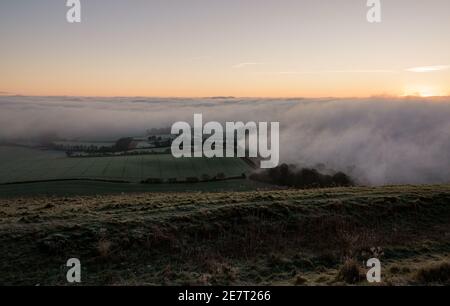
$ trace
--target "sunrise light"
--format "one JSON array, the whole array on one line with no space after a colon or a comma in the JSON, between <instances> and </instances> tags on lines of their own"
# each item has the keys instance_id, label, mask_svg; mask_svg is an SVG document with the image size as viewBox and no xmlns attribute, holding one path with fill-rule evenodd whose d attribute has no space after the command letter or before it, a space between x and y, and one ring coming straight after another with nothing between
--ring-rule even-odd
<instances>
[{"instance_id":1,"label":"sunrise light","mask_svg":"<svg viewBox=\"0 0 450 306\"><path fill-rule=\"evenodd\" d=\"M446 93L441 89L435 86L428 86L424 85L422 86L415 86L407 87L404 92L405 93L401 96L409 96L428 97L435 97L446 96Z\"/></svg>"}]
</instances>

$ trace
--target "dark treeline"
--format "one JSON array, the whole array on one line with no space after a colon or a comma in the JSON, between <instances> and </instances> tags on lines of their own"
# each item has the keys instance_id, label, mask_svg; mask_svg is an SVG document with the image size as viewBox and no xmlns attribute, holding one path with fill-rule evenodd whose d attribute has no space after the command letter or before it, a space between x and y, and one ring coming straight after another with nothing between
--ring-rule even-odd
<instances>
[{"instance_id":1,"label":"dark treeline","mask_svg":"<svg viewBox=\"0 0 450 306\"><path fill-rule=\"evenodd\" d=\"M334 174L321 174L318 170L311 168L299 168L294 165L283 164L275 168L256 172L250 175L250 178L257 181L281 186L285 186L299 188L315 188L338 187L345 187L354 186L353 180L346 174L342 172L338 172Z\"/></svg>"}]
</instances>

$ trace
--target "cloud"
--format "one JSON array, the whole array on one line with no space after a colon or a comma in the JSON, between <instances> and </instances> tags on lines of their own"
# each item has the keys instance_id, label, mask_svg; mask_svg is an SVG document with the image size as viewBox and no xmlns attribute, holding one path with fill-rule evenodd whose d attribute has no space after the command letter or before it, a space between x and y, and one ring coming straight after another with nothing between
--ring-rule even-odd
<instances>
[{"instance_id":1,"label":"cloud","mask_svg":"<svg viewBox=\"0 0 450 306\"><path fill-rule=\"evenodd\" d=\"M356 73L354 74L363 73L384 73L389 74L394 73L398 73L398 71L392 70L369 69L365 70L326 70L306 71L285 71L277 72L277 74L286 75L292 75L313 74L322 74L341 73Z\"/></svg>"},{"instance_id":2,"label":"cloud","mask_svg":"<svg viewBox=\"0 0 450 306\"><path fill-rule=\"evenodd\" d=\"M249 66L263 65L266 63L260 62L244 62L242 63L237 64L233 66L232 67L232 68L237 69L239 69Z\"/></svg>"},{"instance_id":3,"label":"cloud","mask_svg":"<svg viewBox=\"0 0 450 306\"><path fill-rule=\"evenodd\" d=\"M430 66L414 67L407 69L405 70L409 72L421 73L434 72L446 70L450 69L450 65L439 65L435 66Z\"/></svg>"},{"instance_id":4,"label":"cloud","mask_svg":"<svg viewBox=\"0 0 450 306\"><path fill-rule=\"evenodd\" d=\"M205 121L256 121L271 122L276 121L280 123L280 161L305 166L314 166L320 162L330 168L348 173L364 184L378 185L391 184L450 183L450 102L450 97L432 98L398 98L378 97L363 99L234 99L210 98L198 99L126 98L41 97L0 96L0 139L26 138L33 139L45 133L56 133L61 137L69 139L116 139L123 136L141 136L147 129L169 127L177 121L192 122L194 113L202 113Z\"/></svg>"}]
</instances>

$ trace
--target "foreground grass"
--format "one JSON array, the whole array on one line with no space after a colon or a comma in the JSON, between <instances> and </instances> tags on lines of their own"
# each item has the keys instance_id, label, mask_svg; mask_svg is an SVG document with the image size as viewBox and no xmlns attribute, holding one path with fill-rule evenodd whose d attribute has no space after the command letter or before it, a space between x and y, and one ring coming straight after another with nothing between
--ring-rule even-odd
<instances>
[{"instance_id":1,"label":"foreground grass","mask_svg":"<svg viewBox=\"0 0 450 306\"><path fill-rule=\"evenodd\" d=\"M68 258L75 257L81 259L83 284L117 285L162 285L216 285L334 285L352 283L367 285L363 278L341 277L347 270L364 272L362 262L370 257L379 256L383 265L383 285L449 284L450 224L450 186L398 186L377 188L343 188L301 191L289 190L210 193L142 193L122 195L51 197L46 196L0 199L0 284L65 285L66 263Z\"/></svg>"}]
</instances>

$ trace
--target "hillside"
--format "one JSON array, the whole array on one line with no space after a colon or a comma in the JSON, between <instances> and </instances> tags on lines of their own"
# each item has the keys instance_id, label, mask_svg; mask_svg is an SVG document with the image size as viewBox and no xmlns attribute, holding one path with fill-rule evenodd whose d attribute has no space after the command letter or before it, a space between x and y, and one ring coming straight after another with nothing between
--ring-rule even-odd
<instances>
[{"instance_id":1,"label":"hillside","mask_svg":"<svg viewBox=\"0 0 450 306\"><path fill-rule=\"evenodd\" d=\"M353 283L342 266L359 265L363 260L376 255L381 256L383 285L413 284L449 283L450 225L450 185L442 186L406 186L375 188L345 188L299 191L289 190L225 193L141 193L122 195L18 198L0 199L0 284L65 285L65 263L70 256L80 258L83 268L83 284L109 285L114 284L172 284L209 284L332 285ZM364 285L368 282L355 280L357 284Z\"/></svg>"}]
</instances>

